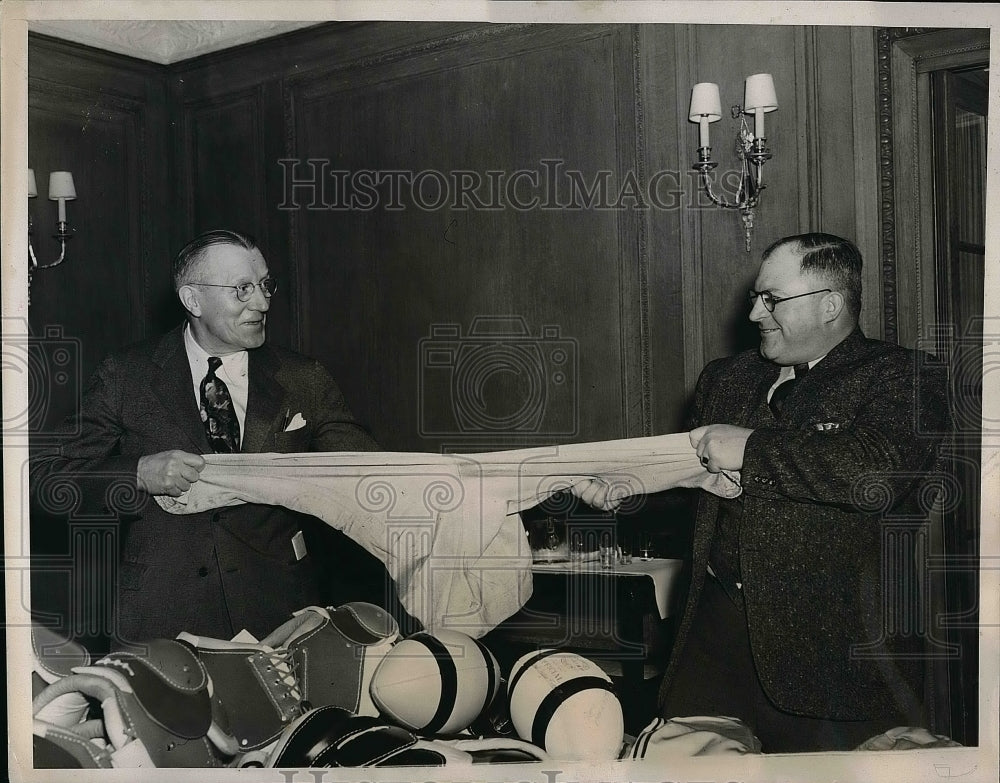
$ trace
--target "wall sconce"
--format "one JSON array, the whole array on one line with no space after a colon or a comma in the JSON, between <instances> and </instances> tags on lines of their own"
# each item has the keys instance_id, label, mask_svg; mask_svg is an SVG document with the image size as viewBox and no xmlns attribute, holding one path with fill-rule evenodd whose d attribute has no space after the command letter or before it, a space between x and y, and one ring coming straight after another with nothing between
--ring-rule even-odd
<instances>
[{"instance_id":1,"label":"wall sconce","mask_svg":"<svg viewBox=\"0 0 1000 783\"><path fill-rule=\"evenodd\" d=\"M711 157L711 148L709 140L709 124L721 119L722 115L718 84L712 83L699 83L693 86L688 121L699 123L698 161L692 167L700 173L701 186L714 204L727 209L739 209L744 226L746 251L750 252L755 207L759 204L760 193L765 187L762 181L763 164L773 156L766 146L764 127L764 115L778 108L773 80L770 74L762 73L746 77L743 106L736 105L731 108L732 119L740 121L736 142L736 152L741 161L741 172L735 202L731 203L714 193L709 172L718 165ZM746 118L751 113L754 117L754 133L750 131Z\"/></svg>"},{"instance_id":2,"label":"wall sconce","mask_svg":"<svg viewBox=\"0 0 1000 783\"><path fill-rule=\"evenodd\" d=\"M30 289L33 272L37 269L45 269L57 266L65 259L66 240L72 237L73 231L68 228L66 218L66 201L73 200L77 197L71 172L65 171L54 171L49 174L48 199L58 202L58 215L57 230L53 237L60 240L61 250L59 257L54 262L42 264L38 263L31 243L32 227L30 215L28 224L29 246L28 301L30 305ZM28 168L28 198L37 198L37 188L34 170Z\"/></svg>"}]
</instances>

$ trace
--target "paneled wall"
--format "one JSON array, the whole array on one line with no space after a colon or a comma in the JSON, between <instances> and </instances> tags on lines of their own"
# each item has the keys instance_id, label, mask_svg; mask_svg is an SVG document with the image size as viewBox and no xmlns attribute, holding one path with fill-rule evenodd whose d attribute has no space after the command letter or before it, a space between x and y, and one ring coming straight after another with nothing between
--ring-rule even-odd
<instances>
[{"instance_id":1,"label":"paneled wall","mask_svg":"<svg viewBox=\"0 0 1000 783\"><path fill-rule=\"evenodd\" d=\"M80 198L68 207L76 234L65 267L36 275L30 319L36 331L53 324L81 340L83 378L106 352L178 321L169 282L169 258L195 232L226 224L254 233L281 283L269 317L269 339L311 353L330 367L355 409L386 447L397 449L483 448L652 434L679 429L697 375L706 360L755 344L744 301L761 249L783 234L816 228L855 236L871 263L864 325L872 335L880 332L874 113L874 31L865 28L648 25L486 25L450 23L360 23L323 26L164 68L32 35L29 51L31 159L41 182L51 168L74 169ZM713 208L698 191L692 169L698 130L686 118L691 84L717 80L726 104L740 102L745 74L773 72L781 109L768 116L770 162L749 256L738 214ZM712 128L718 175L733 169L736 123L727 116ZM39 254L51 256L55 206L43 197L32 204ZM500 348L483 330L519 334ZM57 392L51 409L61 414L72 405Z\"/></svg>"},{"instance_id":2,"label":"paneled wall","mask_svg":"<svg viewBox=\"0 0 1000 783\"><path fill-rule=\"evenodd\" d=\"M53 427L75 409L85 383L105 354L158 331L166 321L177 320L170 283L170 250L167 233L173 211L165 70L150 64L32 35L28 46L28 160L36 175L39 196L28 204L33 224L33 245L40 263L50 263L59 256L59 243L50 237L56 228L57 206L48 197L48 173L68 169L73 175L78 199L67 203L68 224L76 233L68 242L65 260L56 268L36 271L31 285L30 328L37 341L28 378L33 449L47 442ZM103 590L70 565L83 559L97 575L111 573L116 559L116 521L108 519L74 519L72 515L48 514L43 504L31 511L31 550L34 561L31 583L32 610L50 622L72 629L90 644L102 638L109 618L100 610L83 614L72 609Z\"/></svg>"},{"instance_id":3,"label":"paneled wall","mask_svg":"<svg viewBox=\"0 0 1000 783\"><path fill-rule=\"evenodd\" d=\"M661 266L679 267L680 275L651 285L651 313L683 309L683 344L679 349L684 357L684 379L689 390L706 361L757 345L756 331L747 319L746 291L752 284L761 252L774 241L789 234L817 230L855 238L868 262L865 276L866 300L861 323L869 335L881 336L877 197L875 192L874 35L870 28L723 25L685 26L648 26L640 27L643 52L647 171L675 170L681 173L686 193L678 222L653 211L649 231L655 259L651 274L666 275ZM739 122L730 117L729 106L742 103L744 77L761 71L773 74L780 109L766 116L766 139L774 156L764 167L765 190L755 214L750 254L745 249L743 224L736 210L720 210L697 190L692 164L696 158L697 129L686 117L691 85L705 81L719 83L724 118L710 127L713 157L719 164L713 175L718 193L731 201L739 162L732 149ZM655 363L661 352L653 347L653 386L659 389L675 385L678 367ZM674 420L670 410L679 400L671 397L670 406L653 409L656 430ZM653 345L669 341L668 324L653 318Z\"/></svg>"},{"instance_id":4,"label":"paneled wall","mask_svg":"<svg viewBox=\"0 0 1000 783\"><path fill-rule=\"evenodd\" d=\"M41 337L50 329L69 339L74 358L65 377L50 362L43 365L52 372L45 415L51 420L71 411L81 386L106 353L146 336L172 306L169 287L169 247L166 232L171 216L171 171L168 159L165 71L150 64L35 35L30 37L28 67L29 89L28 123L29 163L36 173L39 195L28 205L33 224L33 245L40 263L51 263L59 256L59 243L51 237L56 228L57 205L48 199L48 173L56 169L73 172L78 199L67 204L68 224L76 233L68 242L66 259L58 268L37 271L32 281L29 317L32 333Z\"/></svg>"},{"instance_id":5,"label":"paneled wall","mask_svg":"<svg viewBox=\"0 0 1000 783\"><path fill-rule=\"evenodd\" d=\"M602 439L673 431L682 426L687 399L704 361L756 344L744 301L761 249L781 235L816 228L858 237L869 259L876 259L874 136L858 135L874 105L873 32L836 28L648 25L564 26L379 23L329 26L184 64L171 71L182 211L175 240L211 225L235 222L259 236L283 285L271 311L271 338L314 354L331 368L358 414L388 448L426 450ZM752 255L746 255L740 216L708 206L690 173L698 134L686 117L690 86L696 81L718 81L727 104L741 102L743 76L763 70L774 73L781 109L768 117L773 158L766 170L768 188L757 214ZM712 127L721 173L733 167L736 124L727 117ZM500 349L472 329L522 329L525 338ZM869 332L879 334L878 296L864 314Z\"/></svg>"}]
</instances>

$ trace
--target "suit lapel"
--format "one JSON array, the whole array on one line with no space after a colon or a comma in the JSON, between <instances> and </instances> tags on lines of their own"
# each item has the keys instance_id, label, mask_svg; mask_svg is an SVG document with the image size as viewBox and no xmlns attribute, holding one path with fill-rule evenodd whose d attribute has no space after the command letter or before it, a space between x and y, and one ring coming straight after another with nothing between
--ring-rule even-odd
<instances>
[{"instance_id":1,"label":"suit lapel","mask_svg":"<svg viewBox=\"0 0 1000 783\"><path fill-rule=\"evenodd\" d=\"M270 436L276 429L281 404L285 397L285 388L274 378L280 366L277 357L266 346L248 351L249 385L244 435L242 440L241 451L245 453L257 453L261 451Z\"/></svg>"},{"instance_id":2,"label":"suit lapel","mask_svg":"<svg viewBox=\"0 0 1000 783\"><path fill-rule=\"evenodd\" d=\"M743 425L751 428L755 428L773 420L773 416L767 404L767 392L776 380L780 372L780 367L767 361L765 371L755 373L755 377L747 379L746 388L751 391L744 399L745 408L742 419Z\"/></svg>"},{"instance_id":3,"label":"suit lapel","mask_svg":"<svg viewBox=\"0 0 1000 783\"><path fill-rule=\"evenodd\" d=\"M824 401L828 386L824 380L832 372L837 372L845 365L850 365L865 353L866 339L860 328L856 327L853 332L833 348L821 361L817 363L792 391L786 400L782 415L782 421L788 425L797 426L817 415L816 401Z\"/></svg>"},{"instance_id":4,"label":"suit lapel","mask_svg":"<svg viewBox=\"0 0 1000 783\"><path fill-rule=\"evenodd\" d=\"M193 390L193 380L187 355L184 349L182 327L178 327L165 335L155 348L152 357L152 362L157 368L157 376L152 380L151 389L175 423L177 431L184 433L192 443L192 452L202 454L211 453Z\"/></svg>"},{"instance_id":5,"label":"suit lapel","mask_svg":"<svg viewBox=\"0 0 1000 783\"><path fill-rule=\"evenodd\" d=\"M830 351L825 358L821 361L811 370L810 374L817 373L814 377L818 378L832 368L836 368L844 364L850 364L866 353L866 339L860 327L856 327L850 334Z\"/></svg>"}]
</instances>

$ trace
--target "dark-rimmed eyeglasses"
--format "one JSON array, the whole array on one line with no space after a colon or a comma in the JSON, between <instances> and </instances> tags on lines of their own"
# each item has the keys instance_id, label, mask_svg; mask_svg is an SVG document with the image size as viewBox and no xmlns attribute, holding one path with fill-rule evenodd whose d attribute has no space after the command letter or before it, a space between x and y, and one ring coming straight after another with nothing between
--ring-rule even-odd
<instances>
[{"instance_id":1,"label":"dark-rimmed eyeglasses","mask_svg":"<svg viewBox=\"0 0 1000 783\"><path fill-rule=\"evenodd\" d=\"M832 289L827 288L808 292L802 294L786 297L776 297L769 291L758 292L751 289L749 292L749 298L751 309L759 298L767 311L773 313L775 307L778 303L816 294L821 293L832 292Z\"/></svg>"},{"instance_id":2,"label":"dark-rimmed eyeglasses","mask_svg":"<svg viewBox=\"0 0 1000 783\"><path fill-rule=\"evenodd\" d=\"M259 286L265 298L270 298L276 291L277 283L274 278L269 276L262 279L257 283L249 282L238 285L230 285L214 284L202 282L192 282L186 284L193 285L198 285L223 288L230 288L235 290L237 298L242 302L246 302L250 300L258 286Z\"/></svg>"}]
</instances>

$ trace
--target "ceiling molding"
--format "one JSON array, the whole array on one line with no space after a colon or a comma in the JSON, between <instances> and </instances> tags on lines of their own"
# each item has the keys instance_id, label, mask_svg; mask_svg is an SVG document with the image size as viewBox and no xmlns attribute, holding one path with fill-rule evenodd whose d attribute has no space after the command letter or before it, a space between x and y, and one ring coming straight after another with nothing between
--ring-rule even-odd
<instances>
[{"instance_id":1,"label":"ceiling molding","mask_svg":"<svg viewBox=\"0 0 1000 783\"><path fill-rule=\"evenodd\" d=\"M28 29L33 32L75 42L115 53L166 65L317 24L315 21L234 21L212 20L199 21L101 20L35 20L28 23Z\"/></svg>"}]
</instances>

